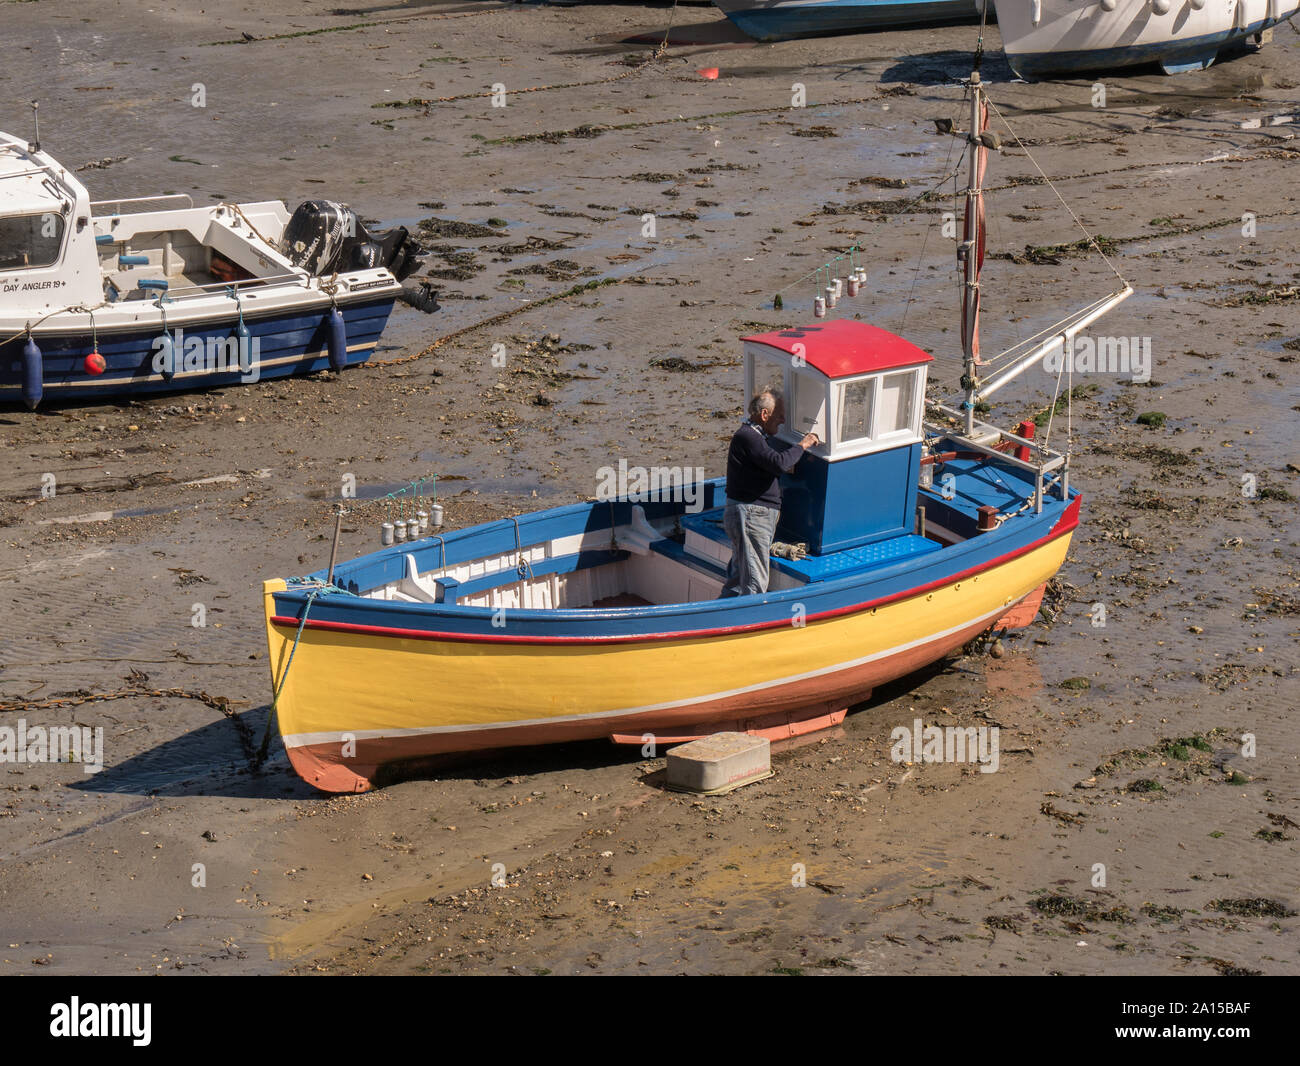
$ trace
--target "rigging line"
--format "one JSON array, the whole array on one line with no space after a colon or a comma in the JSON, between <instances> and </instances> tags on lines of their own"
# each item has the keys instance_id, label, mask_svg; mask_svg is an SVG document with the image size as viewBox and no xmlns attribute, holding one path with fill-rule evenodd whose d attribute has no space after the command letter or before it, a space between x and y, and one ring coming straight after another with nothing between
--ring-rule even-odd
<instances>
[{"instance_id":1,"label":"rigging line","mask_svg":"<svg viewBox=\"0 0 1300 1066\"><path fill-rule=\"evenodd\" d=\"M1065 371L1065 363L1072 363L1072 360L1062 360L1062 366L1058 371L1051 405L1048 409L1048 422L1042 442L1042 449L1045 450L1049 448L1056 410L1060 392L1061 378Z\"/></svg>"},{"instance_id":2,"label":"rigging line","mask_svg":"<svg viewBox=\"0 0 1300 1066\"><path fill-rule=\"evenodd\" d=\"M1067 327L1075 320L1083 317L1114 297L1113 294L1101 298L1035 333L995 356L990 360L986 361L986 365L992 367L1003 361L1011 358L1016 354L1018 349L1031 345L1040 339L1054 333L1059 332L1061 327Z\"/></svg>"},{"instance_id":3,"label":"rigging line","mask_svg":"<svg viewBox=\"0 0 1300 1066\"><path fill-rule=\"evenodd\" d=\"M983 0L981 7L981 15L979 31L973 58L973 71L980 71L984 50L984 40L987 24L988 0Z\"/></svg>"},{"instance_id":4,"label":"rigging line","mask_svg":"<svg viewBox=\"0 0 1300 1066\"><path fill-rule=\"evenodd\" d=\"M855 243L851 249L847 249L821 265L777 290L776 294L783 294L793 288L806 282L822 272L833 263L841 261L848 257L850 250L865 251L861 245ZM960 169L960 162L954 170L942 175L931 188L917 196L905 201L909 204L918 204L926 202L951 178L955 176ZM737 303L730 306L745 306Z\"/></svg>"},{"instance_id":5,"label":"rigging line","mask_svg":"<svg viewBox=\"0 0 1300 1066\"><path fill-rule=\"evenodd\" d=\"M905 328L908 314L913 298L928 241L934 226L934 219L932 215L930 221L926 228L911 284L903 311L902 319L899 329L901 334ZM944 164L944 171L947 172L951 162L953 148L955 144L955 138L950 137L947 157ZM954 168L952 175L955 183L958 171Z\"/></svg>"},{"instance_id":6,"label":"rigging line","mask_svg":"<svg viewBox=\"0 0 1300 1066\"><path fill-rule=\"evenodd\" d=\"M1090 233L1053 184L1011 126L990 98L988 104L1034 167L1063 206L1079 229L1085 236L1090 244L1120 280L1127 286L1128 282L1110 259L1104 252L1096 238Z\"/></svg>"}]
</instances>

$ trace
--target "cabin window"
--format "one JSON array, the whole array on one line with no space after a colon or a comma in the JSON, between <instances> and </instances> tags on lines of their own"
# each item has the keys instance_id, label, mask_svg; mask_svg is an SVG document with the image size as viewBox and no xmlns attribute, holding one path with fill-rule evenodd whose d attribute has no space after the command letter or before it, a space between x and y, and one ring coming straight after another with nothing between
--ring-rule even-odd
<instances>
[{"instance_id":1,"label":"cabin window","mask_svg":"<svg viewBox=\"0 0 1300 1066\"><path fill-rule=\"evenodd\" d=\"M870 439L876 378L869 378L841 385L837 439L837 444Z\"/></svg>"},{"instance_id":2,"label":"cabin window","mask_svg":"<svg viewBox=\"0 0 1300 1066\"><path fill-rule=\"evenodd\" d=\"M13 216L0 218L0 269L15 269L51 266L58 262L64 229L64 219L59 213L53 211L40 214Z\"/></svg>"},{"instance_id":3,"label":"cabin window","mask_svg":"<svg viewBox=\"0 0 1300 1066\"><path fill-rule=\"evenodd\" d=\"M897 433L912 432L915 407L916 374L911 370L899 373L886 374L881 377L880 396L875 435L879 437Z\"/></svg>"},{"instance_id":4,"label":"cabin window","mask_svg":"<svg viewBox=\"0 0 1300 1066\"><path fill-rule=\"evenodd\" d=\"M805 374L793 373L792 394L787 405L787 417L790 430L797 439L808 433L815 433L821 442L827 442L826 423L826 390L824 382Z\"/></svg>"},{"instance_id":5,"label":"cabin window","mask_svg":"<svg viewBox=\"0 0 1300 1066\"><path fill-rule=\"evenodd\" d=\"M750 396L766 391L778 393L785 397L785 372L788 365L786 361L755 353L753 360L753 376ZM748 414L748 404L750 397L746 397L746 414ZM789 405L787 396L787 409Z\"/></svg>"}]
</instances>

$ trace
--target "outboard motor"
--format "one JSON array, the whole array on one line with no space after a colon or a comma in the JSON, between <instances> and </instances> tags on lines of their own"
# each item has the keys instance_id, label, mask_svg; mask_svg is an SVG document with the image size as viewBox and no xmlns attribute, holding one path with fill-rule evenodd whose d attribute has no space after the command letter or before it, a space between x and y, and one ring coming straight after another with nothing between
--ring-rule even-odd
<instances>
[{"instance_id":1,"label":"outboard motor","mask_svg":"<svg viewBox=\"0 0 1300 1066\"><path fill-rule=\"evenodd\" d=\"M410 236L409 232L403 225L373 236L367 231L354 211L346 205L329 201L313 200L302 203L294 212L285 228L279 249L295 264L317 277L343 271L385 267L401 282L417 268L424 251Z\"/></svg>"}]
</instances>

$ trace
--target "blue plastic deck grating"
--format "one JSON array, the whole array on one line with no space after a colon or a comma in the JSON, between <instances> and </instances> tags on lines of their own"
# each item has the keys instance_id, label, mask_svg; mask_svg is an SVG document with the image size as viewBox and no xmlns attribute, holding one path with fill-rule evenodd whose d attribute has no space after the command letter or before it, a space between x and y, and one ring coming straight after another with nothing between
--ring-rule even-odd
<instances>
[{"instance_id":1,"label":"blue plastic deck grating","mask_svg":"<svg viewBox=\"0 0 1300 1066\"><path fill-rule=\"evenodd\" d=\"M810 556L798 561L775 557L771 559L772 567L808 582L825 581L847 573L880 567L941 549L941 545L924 537L908 534L866 544L821 556ZM721 508L681 517L682 529L694 532L715 542L729 544L729 539L722 525L722 512Z\"/></svg>"}]
</instances>

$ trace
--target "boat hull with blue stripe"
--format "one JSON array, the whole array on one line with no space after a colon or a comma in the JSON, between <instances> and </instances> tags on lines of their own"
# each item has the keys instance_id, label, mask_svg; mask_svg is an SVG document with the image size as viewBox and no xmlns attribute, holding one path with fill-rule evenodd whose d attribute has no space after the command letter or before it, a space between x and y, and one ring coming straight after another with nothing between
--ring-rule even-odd
<instances>
[{"instance_id":1,"label":"boat hull with blue stripe","mask_svg":"<svg viewBox=\"0 0 1300 1066\"><path fill-rule=\"evenodd\" d=\"M171 392L240 384L330 369L329 324L330 300L323 299L301 309L242 318L250 336L240 352L237 315L232 304L218 317L204 321L168 315L167 334L180 344L170 376L154 368L164 324L157 310L148 324L111 330L74 329L68 332L38 329L31 332L42 353L43 396L48 405L62 401ZM395 301L390 297L381 300L363 299L338 305L347 337L343 367L365 362L373 354ZM0 346L0 401L18 403L23 399L22 358L26 334ZM86 359L96 350L104 360L104 369L97 374L86 370ZM187 354L185 342L193 342Z\"/></svg>"},{"instance_id":2,"label":"boat hull with blue stripe","mask_svg":"<svg viewBox=\"0 0 1300 1066\"><path fill-rule=\"evenodd\" d=\"M731 22L749 36L761 41L767 41L953 22L971 19L977 15L976 0L833 0L713 0Z\"/></svg>"},{"instance_id":3,"label":"boat hull with blue stripe","mask_svg":"<svg viewBox=\"0 0 1300 1066\"><path fill-rule=\"evenodd\" d=\"M1225 52L1264 34L1299 11L1297 0L1166 0L1003 0L996 0L998 23L1008 63L1017 75L1030 79L1156 64L1166 73L1173 74L1208 68Z\"/></svg>"}]
</instances>

